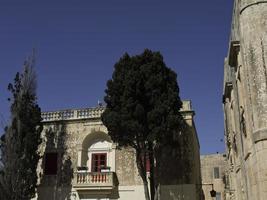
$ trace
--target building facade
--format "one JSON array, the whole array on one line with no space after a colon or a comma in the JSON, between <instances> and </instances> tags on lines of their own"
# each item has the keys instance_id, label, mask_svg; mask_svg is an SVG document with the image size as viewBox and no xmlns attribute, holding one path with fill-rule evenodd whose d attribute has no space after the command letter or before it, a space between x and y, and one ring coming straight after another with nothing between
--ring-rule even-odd
<instances>
[{"instance_id":1,"label":"building facade","mask_svg":"<svg viewBox=\"0 0 267 200\"><path fill-rule=\"evenodd\" d=\"M38 168L39 180L39 184L36 199L41 200L63 200L67 199L76 200L141 200L145 199L144 194L144 188L135 161L135 153L133 149L129 148L118 149L108 136L106 127L102 123L100 117L105 107L95 107L97 108L75 109L51 112L43 112L42 115L44 128L42 133L43 141L40 150L42 157ZM198 186L201 182L200 172L199 145L193 118L194 112L191 107L191 101L184 101L181 112L187 124L187 129L184 133L188 139L183 148L187 151L186 157L181 160L169 159L165 159L165 163L164 178L161 182L159 193L161 200L172 200L181 199L196 200L200 199L200 191ZM190 170L183 173L183 177L179 177L172 173L181 163L187 163ZM149 170L146 175L149 176Z\"/></svg>"},{"instance_id":2,"label":"building facade","mask_svg":"<svg viewBox=\"0 0 267 200\"><path fill-rule=\"evenodd\" d=\"M225 60L224 71L224 80L223 101L225 125L225 134L227 150L227 157L229 165L229 198L240 200L263 200L267 199L267 68L266 64L267 56L267 2L256 0L235 0L234 5L231 34L228 54Z\"/></svg>"},{"instance_id":3,"label":"building facade","mask_svg":"<svg viewBox=\"0 0 267 200\"><path fill-rule=\"evenodd\" d=\"M227 200L226 195L227 195L225 191L227 190L226 181L227 162L226 155L224 154L211 154L207 155L201 155L200 160L201 158L201 166L202 184L202 188L204 196L204 200L214 200L213 196L212 198L210 192L210 191L214 189L216 191L216 195L215 199L218 200Z\"/></svg>"}]
</instances>

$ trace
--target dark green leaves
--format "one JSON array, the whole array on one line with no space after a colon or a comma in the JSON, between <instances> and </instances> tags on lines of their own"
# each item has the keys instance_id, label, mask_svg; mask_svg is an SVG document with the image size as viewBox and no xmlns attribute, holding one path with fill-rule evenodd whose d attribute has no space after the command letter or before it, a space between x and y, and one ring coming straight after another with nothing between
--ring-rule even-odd
<instances>
[{"instance_id":1,"label":"dark green leaves","mask_svg":"<svg viewBox=\"0 0 267 200\"><path fill-rule=\"evenodd\" d=\"M107 108L102 116L103 123L107 126L111 138L120 145L130 145L139 141L139 142L152 141L163 142L164 137L167 137L172 134L174 129L178 130L181 117L179 111L182 105L179 95L179 90L176 79L176 74L171 69L167 67L163 61L163 58L159 52L153 52L149 50L145 50L141 55L131 57L126 53L115 65L112 77L107 83L106 95L104 99L107 105Z\"/></svg>"}]
</instances>

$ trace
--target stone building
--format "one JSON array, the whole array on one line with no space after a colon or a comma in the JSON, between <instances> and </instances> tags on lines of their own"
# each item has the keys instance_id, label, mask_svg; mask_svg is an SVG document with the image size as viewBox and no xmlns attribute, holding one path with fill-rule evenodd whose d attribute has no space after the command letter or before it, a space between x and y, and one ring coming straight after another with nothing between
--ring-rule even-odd
<instances>
[{"instance_id":1,"label":"stone building","mask_svg":"<svg viewBox=\"0 0 267 200\"><path fill-rule=\"evenodd\" d=\"M267 69L266 65L267 55L267 1L253 0L235 0L234 5L231 34L229 46L229 50L224 67L224 80L223 99L225 126L225 133L227 148L227 157L229 165L229 183L230 181L229 196L230 199L245 200L263 200L267 199Z\"/></svg>"},{"instance_id":2,"label":"stone building","mask_svg":"<svg viewBox=\"0 0 267 200\"><path fill-rule=\"evenodd\" d=\"M144 189L135 162L135 154L134 150L130 148L118 149L108 136L106 127L101 122L100 117L105 107L95 107L97 108L75 109L42 113L44 129L42 135L44 139L43 144L40 150L43 156L38 168L39 180L39 184L36 199L43 200L63 200L67 199L76 200L85 200L89 199L106 200L144 200ZM183 198L189 200L199 200L201 191L198 187L201 181L200 172L199 147L198 139L193 119L194 111L192 110L190 101L184 101L181 111L188 127L184 133L186 140L183 147L187 153L183 160L167 159L164 162L166 168L164 171L165 179L162 179L159 193L162 200L174 200ZM173 171L177 171L178 167L185 163L188 165L183 169L191 169L183 172L183 177L177 177ZM149 177L149 170L147 173Z\"/></svg>"},{"instance_id":3,"label":"stone building","mask_svg":"<svg viewBox=\"0 0 267 200\"><path fill-rule=\"evenodd\" d=\"M215 199L211 197L210 191L213 189L216 191L216 200L226 200L226 192L225 194L226 186L226 180L227 162L226 155L224 154L211 154L209 155L201 155L200 159L201 161L201 168L202 184L202 188L204 195L204 199L207 200L211 200Z\"/></svg>"}]
</instances>

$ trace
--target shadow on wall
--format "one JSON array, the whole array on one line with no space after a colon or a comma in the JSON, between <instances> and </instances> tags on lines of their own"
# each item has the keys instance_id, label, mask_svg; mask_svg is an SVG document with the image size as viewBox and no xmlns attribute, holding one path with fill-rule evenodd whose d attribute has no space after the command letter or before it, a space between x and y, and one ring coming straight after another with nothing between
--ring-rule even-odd
<instances>
[{"instance_id":1,"label":"shadow on wall","mask_svg":"<svg viewBox=\"0 0 267 200\"><path fill-rule=\"evenodd\" d=\"M184 184L182 185L167 185L161 186L161 191L160 198L165 200L199 200L196 185L192 184Z\"/></svg>"},{"instance_id":2,"label":"shadow on wall","mask_svg":"<svg viewBox=\"0 0 267 200\"><path fill-rule=\"evenodd\" d=\"M44 142L45 148L44 153L42 159L41 168L39 176L40 178L40 184L37 189L38 195L38 200L71 200L72 190L71 192L72 185L73 171L72 162L70 157L67 153L67 149L66 142L67 138L66 125L62 122L57 123L59 124L51 125L45 132L45 137Z\"/></svg>"},{"instance_id":3,"label":"shadow on wall","mask_svg":"<svg viewBox=\"0 0 267 200\"><path fill-rule=\"evenodd\" d=\"M184 120L181 127L181 130L173 134L173 139L166 141L162 148L158 151L156 155L158 171L157 170L158 178L158 182L162 185L173 185L188 184L192 184L192 171L193 161L191 160L193 155L192 148L192 140L190 132L191 132L191 128Z\"/></svg>"}]
</instances>

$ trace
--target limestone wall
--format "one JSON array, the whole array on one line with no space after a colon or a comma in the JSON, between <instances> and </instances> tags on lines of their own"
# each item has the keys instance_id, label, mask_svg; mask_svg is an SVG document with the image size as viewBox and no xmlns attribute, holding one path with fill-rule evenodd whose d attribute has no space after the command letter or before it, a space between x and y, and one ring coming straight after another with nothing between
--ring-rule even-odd
<instances>
[{"instance_id":1,"label":"limestone wall","mask_svg":"<svg viewBox=\"0 0 267 200\"><path fill-rule=\"evenodd\" d=\"M226 155L222 154L211 154L209 155L201 155L201 166L202 184L203 193L204 191L205 200L213 200L213 199L210 194L211 189L212 191L212 185L213 183L213 187L216 192L220 193L221 199L222 200L226 199L225 196L225 191L226 187L225 183L227 166L227 160ZM218 175L220 176L216 177L215 171L215 168L218 168L219 173Z\"/></svg>"},{"instance_id":2,"label":"limestone wall","mask_svg":"<svg viewBox=\"0 0 267 200\"><path fill-rule=\"evenodd\" d=\"M86 199L118 199L123 200L140 199L144 199L144 188L136 166L136 158L135 151L131 148L126 148L118 149L107 134L107 130L100 120L100 116L103 111L103 108L88 108L90 109L69 110L43 113L44 123L43 138L43 142L40 148L40 151L43 157L40 161L38 169L39 179L38 196L34 199L44 200L48 199L53 200L69 199L73 200ZM194 126L193 117L194 113L191 108L191 104L188 100L184 105L182 112L188 126L184 133L187 137L189 143L182 143L182 147L189 153L185 154L183 158L179 157L174 157L168 165L163 169L167 180L166 184L171 185L171 183L182 185L188 183L193 185L200 183L199 145L195 127ZM92 153L107 154L106 164L109 168L111 172L114 172L114 187L109 190L97 187L90 191L80 188L74 187L77 181L76 175L78 168L82 167L85 172L92 172ZM44 172L46 157L47 153L57 153L57 173L54 175L45 175ZM174 174L172 174L170 169L177 171L176 161L182 163L187 161L190 172L188 175L188 180L182 179ZM199 198L195 198L191 200L198 200ZM194 195L198 197L200 193ZM171 186L170 192L173 190ZM178 190L180 191L182 196L182 190Z\"/></svg>"},{"instance_id":3,"label":"limestone wall","mask_svg":"<svg viewBox=\"0 0 267 200\"><path fill-rule=\"evenodd\" d=\"M267 69L266 65L267 53L266 49L267 45L267 1L251 0L235 0L234 13L232 28L232 34L229 51L225 67L232 73L225 74L224 83L224 101L225 123L225 132L227 144L227 155L229 166L230 188L231 199L262 200L267 198L267 166L265 161L267 160L266 148L267 132ZM239 36L238 41L234 41L235 38L236 32Z\"/></svg>"}]
</instances>

